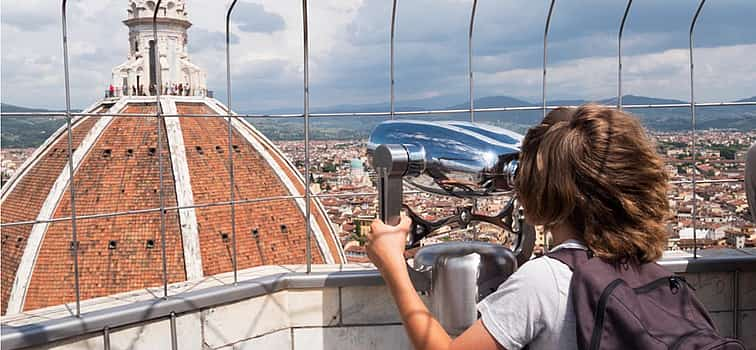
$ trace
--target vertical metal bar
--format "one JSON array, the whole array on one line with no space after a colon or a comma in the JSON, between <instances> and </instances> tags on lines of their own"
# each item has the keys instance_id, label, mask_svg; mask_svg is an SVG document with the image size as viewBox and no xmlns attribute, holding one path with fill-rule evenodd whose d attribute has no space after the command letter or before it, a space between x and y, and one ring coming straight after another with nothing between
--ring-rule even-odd
<instances>
[{"instance_id":1,"label":"vertical metal bar","mask_svg":"<svg viewBox=\"0 0 756 350\"><path fill-rule=\"evenodd\" d=\"M233 0L227 11L226 22L226 76L227 80L226 84L227 92L227 111L228 115L227 119L228 125L228 154L230 186L231 231L232 245L232 254L233 276L234 284L238 284L237 246L236 237L235 212L235 189L234 166L234 152L232 146L232 132L231 109L231 82L230 59L230 18L237 0Z\"/></svg>"},{"instance_id":2,"label":"vertical metal bar","mask_svg":"<svg viewBox=\"0 0 756 350\"><path fill-rule=\"evenodd\" d=\"M694 83L693 43L694 28L700 13L706 0L700 0L699 4L690 25L689 36L690 87L691 96L690 100L691 114L691 136L692 166L693 168L691 181L693 194L692 213L692 223L694 246L694 258L697 258L697 210L696 187L696 164L697 160L696 153L696 111L695 106Z\"/></svg>"},{"instance_id":3,"label":"vertical metal bar","mask_svg":"<svg viewBox=\"0 0 756 350\"><path fill-rule=\"evenodd\" d=\"M62 36L63 52L64 74L65 94L67 133L67 145L68 159L69 181L69 187L71 206L72 245L74 264L74 289L76 302L75 311L76 318L80 316L80 289L78 259L78 253L79 247L77 235L75 189L73 156L72 143L72 118L70 110L70 86L67 36L67 19L66 15L67 5L67 0L62 0Z\"/></svg>"},{"instance_id":4,"label":"vertical metal bar","mask_svg":"<svg viewBox=\"0 0 756 350\"><path fill-rule=\"evenodd\" d=\"M542 88L542 103L543 117L545 117L547 113L546 90L547 58L547 42L551 19L555 2L557 0L551 0L548 12L544 31L543 46L543 65Z\"/></svg>"},{"instance_id":5,"label":"vertical metal bar","mask_svg":"<svg viewBox=\"0 0 756 350\"><path fill-rule=\"evenodd\" d=\"M302 0L303 24L303 57L304 65L303 69L304 99L304 119L305 153L305 202L306 240L306 272L311 273L312 258L311 245L311 224L310 220L311 212L310 177L310 160L309 110L309 72L308 63L309 59L308 22L307 0Z\"/></svg>"},{"instance_id":6,"label":"vertical metal bar","mask_svg":"<svg viewBox=\"0 0 756 350\"><path fill-rule=\"evenodd\" d=\"M177 336L176 317L176 313L171 311L170 316L170 322L171 344L171 349L174 350L178 350Z\"/></svg>"},{"instance_id":7,"label":"vertical metal bar","mask_svg":"<svg viewBox=\"0 0 756 350\"><path fill-rule=\"evenodd\" d=\"M106 350L110 350L110 331L109 327L106 326L103 331L103 349Z\"/></svg>"},{"instance_id":8,"label":"vertical metal bar","mask_svg":"<svg viewBox=\"0 0 756 350\"><path fill-rule=\"evenodd\" d=\"M739 338L740 333L739 328L740 324L739 319L739 312L740 312L739 308L740 304L739 291L739 270L735 268L733 279L733 309L732 307L733 313L733 338Z\"/></svg>"},{"instance_id":9,"label":"vertical metal bar","mask_svg":"<svg viewBox=\"0 0 756 350\"><path fill-rule=\"evenodd\" d=\"M476 12L477 4L477 0L473 0L469 27L468 40L468 70L469 92L470 116L470 121L474 123L474 111L473 74L472 62L473 58L473 43L474 21Z\"/></svg>"},{"instance_id":10,"label":"vertical metal bar","mask_svg":"<svg viewBox=\"0 0 756 350\"><path fill-rule=\"evenodd\" d=\"M394 73L395 34L396 15L397 7L397 0L393 0L391 22L390 45L390 116L391 120L395 119L395 109L394 105L395 97L394 88L395 84Z\"/></svg>"},{"instance_id":11,"label":"vertical metal bar","mask_svg":"<svg viewBox=\"0 0 756 350\"><path fill-rule=\"evenodd\" d=\"M156 20L159 8L162 0L158 0L154 10L152 24L154 45L153 43L154 61L150 63L155 65L155 81L151 82L156 96L157 139L159 174L159 195L160 213L161 247L162 270L164 299L168 297L168 280L167 269L166 246L166 225L164 195L163 157L162 148L162 130L163 123L162 108L160 102L160 85L161 71L159 65L159 48L157 32Z\"/></svg>"},{"instance_id":12,"label":"vertical metal bar","mask_svg":"<svg viewBox=\"0 0 756 350\"><path fill-rule=\"evenodd\" d=\"M620 110L622 109L622 41L623 33L627 17L632 4L633 0L628 0L621 22L618 34L618 81L617 104L617 109Z\"/></svg>"}]
</instances>

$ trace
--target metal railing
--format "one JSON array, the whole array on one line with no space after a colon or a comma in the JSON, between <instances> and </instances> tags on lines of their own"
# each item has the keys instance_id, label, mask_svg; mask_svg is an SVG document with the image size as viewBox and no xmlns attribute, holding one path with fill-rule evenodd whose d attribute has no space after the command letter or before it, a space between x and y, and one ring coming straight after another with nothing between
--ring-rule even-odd
<instances>
[{"instance_id":1,"label":"metal railing","mask_svg":"<svg viewBox=\"0 0 756 350\"><path fill-rule=\"evenodd\" d=\"M692 162L694 169L691 174L692 188L693 196L692 215L693 217L692 224L694 247L694 258L697 258L698 251L697 246L697 221L696 219L697 213L696 186L696 170L695 172L697 154L696 149L696 138L697 134L696 129L696 110L694 90L694 76L693 53L694 46L693 43L693 37L695 26L706 0L701 0L691 21L689 33L689 48L690 70L690 90L691 128L691 132L692 140L691 144Z\"/></svg>"},{"instance_id":2,"label":"metal railing","mask_svg":"<svg viewBox=\"0 0 756 350\"><path fill-rule=\"evenodd\" d=\"M408 116L419 117L468 113L474 122L474 113L496 112L541 111L545 115L549 109L559 107L547 105L546 85L547 71L547 49L549 29L556 0L551 0L544 28L543 49L542 102L540 106L517 106L486 108L475 108L473 89L473 61L472 48L477 0L473 0L468 35L468 67L470 107L466 109L451 109L395 111L394 84L394 46L397 9L397 0L393 1L391 16L390 49L390 111L375 112L309 113L309 84L308 13L307 0L302 0L304 70L303 75L303 113L281 114L235 114L231 111L232 95L230 49L230 20L236 1L231 2L226 15L226 72L227 114L178 114L162 113L160 89L155 88L155 98L144 99L156 103L156 113L73 113L70 109L70 93L66 22L66 0L62 0L62 10L63 45L66 104L66 112L22 113L0 113L1 117L48 117L61 116L66 118L68 169L70 179L74 180L75 170L73 158L72 133L73 117L157 117L158 151L160 179L160 207L76 216L76 203L74 181L70 182L71 215L67 217L52 218L47 220L32 220L0 224L1 228L15 226L70 221L75 275L74 286L76 297L76 316L80 315L77 226L77 220L84 220L159 212L161 217L161 240L163 272L163 298L169 298L165 250L165 216L168 211L177 211L183 209L229 206L231 210L233 265L234 282L237 282L235 206L243 204L296 199L305 199L306 251L307 274L311 272L312 257L311 246L311 201L318 198L376 196L374 192L327 194L314 195L310 190L310 118L339 117L385 117ZM186 206L166 206L163 191L163 157L161 140L165 117L225 118L228 126L229 158L229 201L205 203ZM235 193L234 162L232 148L232 118L303 118L304 128L304 194L237 200ZM639 104L623 105L622 100L622 35L632 1L628 0L618 32L618 59L617 104L605 107L624 109L691 108L692 149L695 158L696 137L695 120L696 108L743 106L756 106L756 102L730 102L696 103L693 88L694 69L693 62L693 29L706 0L701 0L691 23L689 35L691 90L691 103L649 104ZM690 181L677 181L672 184L691 183L695 189L696 183L714 183L737 182L743 180L697 180L694 171ZM158 1L153 14L153 35L156 43L156 20L161 1ZM697 200L694 194L692 215L695 241L695 229ZM692 167L697 165L694 157ZM160 85L158 77L155 87Z\"/></svg>"},{"instance_id":3,"label":"metal railing","mask_svg":"<svg viewBox=\"0 0 756 350\"><path fill-rule=\"evenodd\" d=\"M62 10L61 14L62 22L62 38L64 69L65 101L66 106L67 142L68 166L70 180L69 185L71 212L72 245L74 264L74 287L76 302L76 312L77 318L80 314L80 287L78 261L78 257L79 243L77 239L76 212L75 206L76 202L75 197L74 170L72 146L72 121L70 101L70 82L68 52L67 25L67 19L66 15L67 5L67 0L62 0Z\"/></svg>"},{"instance_id":4,"label":"metal railing","mask_svg":"<svg viewBox=\"0 0 756 350\"><path fill-rule=\"evenodd\" d=\"M429 109L425 110L392 111L366 112L335 112L309 113L310 118L337 118L342 117L383 118L392 116L417 117L431 117L437 115L460 114L469 113L471 109ZM261 119L296 119L305 117L303 113L282 113L278 114L250 113L231 114L232 118ZM657 104L623 104L621 109L660 109L691 108L691 103L662 103ZM514 112L537 111L543 110L544 106L507 106L504 107L475 108L474 112L482 113L493 112ZM1 112L0 116L18 118L57 117L63 117L67 114L63 112ZM696 108L731 107L756 106L756 101L721 101L719 102L704 102L695 104ZM122 117L155 117L155 114L145 113L115 113L71 112L71 116L88 116L101 117L105 116ZM162 115L167 118L176 117L201 118L228 118L226 114L166 114ZM546 105L547 110L560 107L575 108L579 105ZM609 108L617 108L617 105L599 104L599 106Z\"/></svg>"},{"instance_id":5,"label":"metal railing","mask_svg":"<svg viewBox=\"0 0 756 350\"><path fill-rule=\"evenodd\" d=\"M232 259L234 275L234 283L238 282L237 262L235 212L235 188L234 165L234 153L232 147L232 118L230 114L232 110L231 99L231 74L230 51L230 19L237 0L233 0L229 7L227 12L225 25L226 31L225 45L226 63L226 86L227 102L226 107L229 112L227 119L228 141L228 161L230 188L230 204L231 218L232 240Z\"/></svg>"}]
</instances>

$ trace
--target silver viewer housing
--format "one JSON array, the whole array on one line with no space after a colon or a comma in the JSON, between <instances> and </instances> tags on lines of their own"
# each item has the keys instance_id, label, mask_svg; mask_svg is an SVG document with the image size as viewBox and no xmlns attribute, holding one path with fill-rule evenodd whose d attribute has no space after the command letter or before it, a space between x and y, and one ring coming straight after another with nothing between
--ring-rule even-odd
<instances>
[{"instance_id":1,"label":"silver viewer housing","mask_svg":"<svg viewBox=\"0 0 756 350\"><path fill-rule=\"evenodd\" d=\"M523 136L517 133L497 127L467 122L453 121L440 122L411 120L395 120L381 123L374 130L369 138L368 151L371 159L375 164L376 150L380 145L402 145L406 154L407 164L403 175L406 182L423 191L460 197L475 197L501 195L512 191L518 163L518 157Z\"/></svg>"}]
</instances>

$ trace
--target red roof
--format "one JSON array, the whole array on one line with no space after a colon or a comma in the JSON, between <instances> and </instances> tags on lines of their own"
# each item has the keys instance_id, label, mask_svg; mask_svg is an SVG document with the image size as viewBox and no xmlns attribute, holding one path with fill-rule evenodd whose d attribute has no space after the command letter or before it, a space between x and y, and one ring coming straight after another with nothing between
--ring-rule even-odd
<instances>
[{"instance_id":1,"label":"red roof","mask_svg":"<svg viewBox=\"0 0 756 350\"><path fill-rule=\"evenodd\" d=\"M74 177L77 215L97 214L159 207L159 189L156 121L155 117L134 117L112 118L97 136L94 127L101 118L89 117L77 122L73 131L75 149L88 132L93 142L78 166ZM160 213L154 212L77 221L81 299L87 299L162 284ZM5 227L2 231L2 312L6 313L12 295L23 295L23 309L27 310L74 301L70 220L47 225L36 253L26 245L33 225ZM178 185L181 170L172 168L176 162L185 162L194 205L229 201L228 127L224 118L179 117L179 123L184 149L184 155L174 154L177 146L163 126L162 139L165 207L178 206L177 190L183 193L190 189ZM236 204L236 238L239 269L268 264L305 264L305 220L302 211L304 201L285 200ZM269 141L248 124L236 124L232 137L237 200L304 194L301 176ZM67 170L66 133L55 134L30 166L20 170L23 174L3 190L2 223L37 219L55 182ZM208 276L232 270L230 206L211 206L193 209L203 275ZM189 263L195 260L195 256L186 256L185 241L192 224L174 209L166 212L167 263L169 282L187 280ZM340 244L318 202L313 199L312 212L314 218L312 247L314 263L329 261L344 262ZM178 114L216 114L217 102L210 98L196 102L175 102ZM24 274L16 276L25 250L29 250L36 259L22 262L33 267L26 293L13 292L14 282ZM57 218L71 216L68 188L57 199L52 217ZM154 113L154 103L129 103L119 112L130 113Z\"/></svg>"}]
</instances>

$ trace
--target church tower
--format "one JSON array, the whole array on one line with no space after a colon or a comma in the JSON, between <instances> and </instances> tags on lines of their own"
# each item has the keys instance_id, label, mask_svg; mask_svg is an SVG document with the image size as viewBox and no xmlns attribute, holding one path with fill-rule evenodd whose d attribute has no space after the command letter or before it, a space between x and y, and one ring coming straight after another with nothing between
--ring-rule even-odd
<instances>
[{"instance_id":1,"label":"church tower","mask_svg":"<svg viewBox=\"0 0 756 350\"><path fill-rule=\"evenodd\" d=\"M156 4L154 0L129 0L128 18L122 22L129 27L129 49L127 61L112 70L112 84L116 95L153 95L151 88L153 81L158 81L162 93L174 86L189 87L182 91L182 95L203 96L207 93L206 74L202 69L190 62L187 49L187 30L191 25L187 15L185 0L174 0L162 1L157 15L157 46L158 57L155 58L152 19Z\"/></svg>"}]
</instances>

